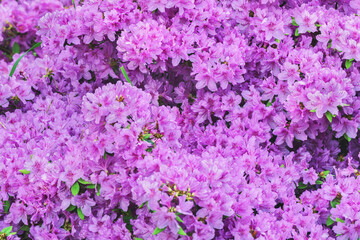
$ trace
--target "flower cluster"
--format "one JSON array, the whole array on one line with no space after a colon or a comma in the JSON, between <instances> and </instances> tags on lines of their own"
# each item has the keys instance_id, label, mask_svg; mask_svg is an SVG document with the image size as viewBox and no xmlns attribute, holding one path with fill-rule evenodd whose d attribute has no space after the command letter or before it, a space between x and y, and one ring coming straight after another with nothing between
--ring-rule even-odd
<instances>
[{"instance_id":1,"label":"flower cluster","mask_svg":"<svg viewBox=\"0 0 360 240\"><path fill-rule=\"evenodd\" d=\"M191 239L198 240L221 239L330 239L357 240L360 236L360 195L358 187L360 179L360 101L359 97L360 85L360 2L356 0L328 1L284 0L105 0L101 1L39 0L22 1L4 0L0 7L0 239L110 239Z\"/></svg>"}]
</instances>

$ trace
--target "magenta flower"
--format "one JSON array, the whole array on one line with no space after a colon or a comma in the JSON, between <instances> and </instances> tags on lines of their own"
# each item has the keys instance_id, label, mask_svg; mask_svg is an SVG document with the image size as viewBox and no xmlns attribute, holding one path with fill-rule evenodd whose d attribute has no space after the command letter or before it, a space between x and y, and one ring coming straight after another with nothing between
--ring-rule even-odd
<instances>
[{"instance_id":1,"label":"magenta flower","mask_svg":"<svg viewBox=\"0 0 360 240\"><path fill-rule=\"evenodd\" d=\"M165 7L172 1L162 0L151 0L148 4L148 9L149 11L153 11L157 9L161 12L165 12Z\"/></svg>"},{"instance_id":2,"label":"magenta flower","mask_svg":"<svg viewBox=\"0 0 360 240\"><path fill-rule=\"evenodd\" d=\"M28 221L27 216L32 214L36 211L35 210L32 206L25 207L27 206L23 205L25 204L18 201L11 205L11 207L9 211L10 212L7 216L5 220L7 223L13 222L17 224L21 221L26 225L28 224Z\"/></svg>"},{"instance_id":3,"label":"magenta flower","mask_svg":"<svg viewBox=\"0 0 360 240\"><path fill-rule=\"evenodd\" d=\"M302 175L303 177L303 183L305 184L309 183L310 184L315 184L316 180L319 178L317 173L316 172L312 167L311 169L307 170L304 171Z\"/></svg>"},{"instance_id":4,"label":"magenta flower","mask_svg":"<svg viewBox=\"0 0 360 240\"><path fill-rule=\"evenodd\" d=\"M283 21L280 21L273 16L271 16L267 18L264 18L261 24L263 25L266 30L265 33L265 40L268 41L272 39L273 38L279 39L280 40L284 38L284 35L285 33Z\"/></svg>"},{"instance_id":5,"label":"magenta flower","mask_svg":"<svg viewBox=\"0 0 360 240\"><path fill-rule=\"evenodd\" d=\"M195 228L195 233L193 235L193 239L195 240L208 239L212 239L215 235L215 230L211 227L209 225L203 224L199 222L200 223L196 223Z\"/></svg>"},{"instance_id":6,"label":"magenta flower","mask_svg":"<svg viewBox=\"0 0 360 240\"><path fill-rule=\"evenodd\" d=\"M341 96L342 95L337 95L334 93L329 93L325 95L320 93L321 92L317 91L314 93L308 93L307 96L309 98L310 102L305 105L308 109L312 110L316 110L316 115L318 118L322 118L324 114L328 111L332 114L337 115L338 113L338 109L337 107L342 104L342 100L345 95L346 97L346 93L345 93Z\"/></svg>"},{"instance_id":7,"label":"magenta flower","mask_svg":"<svg viewBox=\"0 0 360 240\"><path fill-rule=\"evenodd\" d=\"M309 126L309 124L305 122L292 122L288 121L283 113L280 114L274 117L274 121L276 124L276 126L273 133L277 136L276 140L276 144L280 145L281 144L285 142L288 146L292 148L293 146L293 139L296 138L303 141L307 139L307 134L306 136L305 132Z\"/></svg>"},{"instance_id":8,"label":"magenta flower","mask_svg":"<svg viewBox=\"0 0 360 240\"><path fill-rule=\"evenodd\" d=\"M316 30L316 28L315 24L318 19L316 15L317 14L310 14L309 11L305 10L302 11L294 16L296 22L299 26L298 31L300 33L304 33L308 31L313 32L317 31Z\"/></svg>"},{"instance_id":9,"label":"magenta flower","mask_svg":"<svg viewBox=\"0 0 360 240\"><path fill-rule=\"evenodd\" d=\"M213 92L217 90L216 82L214 78L210 72L205 68L202 68L202 71L198 74L196 75L195 80L197 81L196 86L197 89L201 89L208 86L209 90L213 91Z\"/></svg>"},{"instance_id":10,"label":"magenta flower","mask_svg":"<svg viewBox=\"0 0 360 240\"><path fill-rule=\"evenodd\" d=\"M359 238L360 234L360 221L356 221L350 228L350 226L340 222L338 222L336 226L333 227L334 232L337 234L342 234L336 239L345 240L351 239L355 239Z\"/></svg>"},{"instance_id":11,"label":"magenta flower","mask_svg":"<svg viewBox=\"0 0 360 240\"><path fill-rule=\"evenodd\" d=\"M17 240L26 235L30 239L150 239L236 239L358 239L360 231L359 155L360 27L360 9L358 0L331 1L265 0L258 1L132 0L73 1L67 0L20 1L8 0L0 3L0 229L11 226L16 234L7 238ZM20 57L38 41L40 46ZM14 65L16 69L13 77L8 76ZM154 236L154 229L165 229ZM123 72L124 66L129 78Z\"/></svg>"},{"instance_id":12,"label":"magenta flower","mask_svg":"<svg viewBox=\"0 0 360 240\"><path fill-rule=\"evenodd\" d=\"M95 201L90 198L90 194L91 193L87 192L80 195L76 195L72 201L72 203L73 205L78 207L81 208L82 211L85 216L90 216L91 214L91 207L96 205Z\"/></svg>"},{"instance_id":13,"label":"magenta flower","mask_svg":"<svg viewBox=\"0 0 360 240\"><path fill-rule=\"evenodd\" d=\"M155 212L154 217L156 219L157 225L158 228L162 229L166 227L169 227L170 231L174 234L177 234L180 228L180 227L176 219L176 215L172 212L169 212L167 207L162 207L157 211Z\"/></svg>"},{"instance_id":14,"label":"magenta flower","mask_svg":"<svg viewBox=\"0 0 360 240\"><path fill-rule=\"evenodd\" d=\"M349 39L346 45L345 52L345 53L343 57L345 59L351 59L360 60L360 43L352 39L351 38L350 41Z\"/></svg>"}]
</instances>

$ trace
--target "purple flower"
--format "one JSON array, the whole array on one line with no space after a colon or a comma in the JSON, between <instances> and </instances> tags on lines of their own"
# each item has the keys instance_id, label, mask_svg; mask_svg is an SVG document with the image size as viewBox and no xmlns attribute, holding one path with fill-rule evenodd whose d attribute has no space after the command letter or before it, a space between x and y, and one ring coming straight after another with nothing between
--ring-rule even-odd
<instances>
[{"instance_id":1,"label":"purple flower","mask_svg":"<svg viewBox=\"0 0 360 240\"><path fill-rule=\"evenodd\" d=\"M303 173L303 183L305 184L309 183L310 184L315 184L316 180L318 179L318 175L314 169L312 168L308 170L305 170Z\"/></svg>"},{"instance_id":2,"label":"purple flower","mask_svg":"<svg viewBox=\"0 0 360 240\"><path fill-rule=\"evenodd\" d=\"M299 26L298 31L300 33L304 33L308 31L312 32L316 32L316 28L315 24L318 18L317 18L316 14L310 14L309 11L305 10L301 11L301 12L294 16L296 22Z\"/></svg>"},{"instance_id":3,"label":"purple flower","mask_svg":"<svg viewBox=\"0 0 360 240\"><path fill-rule=\"evenodd\" d=\"M306 136L305 131L309 126L309 124L304 122L294 122L287 121L285 115L281 113L281 114L274 117L274 121L276 124L276 126L274 130L274 134L277 135L276 144L280 145L281 144L285 142L288 146L292 148L293 146L293 139L296 138L303 141L307 139L307 134Z\"/></svg>"},{"instance_id":4,"label":"purple flower","mask_svg":"<svg viewBox=\"0 0 360 240\"><path fill-rule=\"evenodd\" d=\"M90 216L91 214L91 207L96 205L95 201L94 200L90 198L90 194L91 193L87 192L80 195L76 195L72 201L72 203L73 205L78 207L81 208L82 211L85 216Z\"/></svg>"},{"instance_id":5,"label":"purple flower","mask_svg":"<svg viewBox=\"0 0 360 240\"><path fill-rule=\"evenodd\" d=\"M167 207L162 207L157 211L155 212L154 217L155 218L157 223L157 227L160 229L162 229L166 227L170 227L169 228L173 234L177 234L180 228L180 227L176 219L176 215L172 212L169 212Z\"/></svg>"},{"instance_id":6,"label":"purple flower","mask_svg":"<svg viewBox=\"0 0 360 240\"><path fill-rule=\"evenodd\" d=\"M31 206L26 207L24 204L17 201L11 205L11 207L9 211L9 214L4 221L8 223L13 222L17 224L21 221L26 225L28 224L28 221L27 216L33 214L34 212L34 208Z\"/></svg>"},{"instance_id":7,"label":"purple flower","mask_svg":"<svg viewBox=\"0 0 360 240\"><path fill-rule=\"evenodd\" d=\"M195 80L197 81L196 86L197 89L201 89L208 86L209 90L213 91L213 92L217 90L216 82L214 77L213 77L211 73L209 73L208 69L204 68L201 68L201 71L196 75Z\"/></svg>"},{"instance_id":8,"label":"purple flower","mask_svg":"<svg viewBox=\"0 0 360 240\"><path fill-rule=\"evenodd\" d=\"M339 222L338 222L336 226L333 227L334 232L337 234L341 234L337 239L343 240L352 239L357 239L360 235L360 222L358 221L356 221L351 227L343 223Z\"/></svg>"},{"instance_id":9,"label":"purple flower","mask_svg":"<svg viewBox=\"0 0 360 240\"><path fill-rule=\"evenodd\" d=\"M342 93L336 94L334 93L322 94L318 91L314 92L316 93L308 93L307 96L310 100L309 104L306 104L306 107L311 110L316 110L316 115L318 118L322 118L324 114L328 111L332 114L337 115L338 113L338 109L337 107L342 104L342 100L346 95L346 93Z\"/></svg>"}]
</instances>

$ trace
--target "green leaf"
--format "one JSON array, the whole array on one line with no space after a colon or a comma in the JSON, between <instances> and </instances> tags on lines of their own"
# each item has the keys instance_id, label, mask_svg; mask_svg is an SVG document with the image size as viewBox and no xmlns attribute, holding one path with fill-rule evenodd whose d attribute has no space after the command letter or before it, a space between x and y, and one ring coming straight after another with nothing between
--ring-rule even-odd
<instances>
[{"instance_id":1,"label":"green leaf","mask_svg":"<svg viewBox=\"0 0 360 240\"><path fill-rule=\"evenodd\" d=\"M144 134L143 136L143 140L144 138L145 140L150 138L152 135L153 134Z\"/></svg>"},{"instance_id":2,"label":"green leaf","mask_svg":"<svg viewBox=\"0 0 360 240\"><path fill-rule=\"evenodd\" d=\"M147 203L145 202L138 207L141 208Z\"/></svg>"},{"instance_id":3,"label":"green leaf","mask_svg":"<svg viewBox=\"0 0 360 240\"><path fill-rule=\"evenodd\" d=\"M321 25L319 24L315 24L316 27L321 27Z\"/></svg>"},{"instance_id":4,"label":"green leaf","mask_svg":"<svg viewBox=\"0 0 360 240\"><path fill-rule=\"evenodd\" d=\"M185 222L178 216L176 216L176 220L182 223Z\"/></svg>"},{"instance_id":5,"label":"green leaf","mask_svg":"<svg viewBox=\"0 0 360 240\"><path fill-rule=\"evenodd\" d=\"M77 212L80 219L83 220L84 220L85 217L81 209L79 208L77 208Z\"/></svg>"},{"instance_id":6,"label":"green leaf","mask_svg":"<svg viewBox=\"0 0 360 240\"><path fill-rule=\"evenodd\" d=\"M24 169L22 169L20 170L18 171L24 174L30 174L30 171Z\"/></svg>"},{"instance_id":7,"label":"green leaf","mask_svg":"<svg viewBox=\"0 0 360 240\"><path fill-rule=\"evenodd\" d=\"M12 53L15 54L16 53L20 53L20 47L18 43L16 41L13 45L12 49Z\"/></svg>"},{"instance_id":8,"label":"green leaf","mask_svg":"<svg viewBox=\"0 0 360 240\"><path fill-rule=\"evenodd\" d=\"M86 188L91 189L95 189L96 184L95 186L95 184L91 184L87 186L86 187Z\"/></svg>"},{"instance_id":9,"label":"green leaf","mask_svg":"<svg viewBox=\"0 0 360 240\"><path fill-rule=\"evenodd\" d=\"M298 27L295 31L295 36L299 36Z\"/></svg>"},{"instance_id":10,"label":"green leaf","mask_svg":"<svg viewBox=\"0 0 360 240\"><path fill-rule=\"evenodd\" d=\"M346 69L349 69L351 67L353 60L354 62L354 57L353 59L347 60L346 59L345 65Z\"/></svg>"},{"instance_id":11,"label":"green leaf","mask_svg":"<svg viewBox=\"0 0 360 240\"><path fill-rule=\"evenodd\" d=\"M31 227L27 225L23 225L20 229L25 232L29 232L30 228Z\"/></svg>"},{"instance_id":12,"label":"green leaf","mask_svg":"<svg viewBox=\"0 0 360 240\"><path fill-rule=\"evenodd\" d=\"M326 177L329 173L328 169L327 171L324 171L320 173L320 177L325 178L326 178Z\"/></svg>"},{"instance_id":13,"label":"green leaf","mask_svg":"<svg viewBox=\"0 0 360 240\"><path fill-rule=\"evenodd\" d=\"M306 186L303 182L299 182L298 187L300 189L306 189L307 188L307 184Z\"/></svg>"},{"instance_id":14,"label":"green leaf","mask_svg":"<svg viewBox=\"0 0 360 240\"><path fill-rule=\"evenodd\" d=\"M33 50L38 47L41 46L41 42L39 42L35 44L28 50L22 55L18 58L20 59L17 59L12 68L9 75L11 78L15 72L16 69L20 61L28 52Z\"/></svg>"},{"instance_id":15,"label":"green leaf","mask_svg":"<svg viewBox=\"0 0 360 240\"><path fill-rule=\"evenodd\" d=\"M186 234L182 228L180 227L179 231L178 232L179 236L180 235L186 236Z\"/></svg>"},{"instance_id":16,"label":"green leaf","mask_svg":"<svg viewBox=\"0 0 360 240\"><path fill-rule=\"evenodd\" d=\"M10 206L10 202L9 201L5 201L3 204L3 209L5 213L8 213L9 211Z\"/></svg>"},{"instance_id":17,"label":"green leaf","mask_svg":"<svg viewBox=\"0 0 360 240\"><path fill-rule=\"evenodd\" d=\"M343 234L336 234L336 236L341 236Z\"/></svg>"},{"instance_id":18,"label":"green leaf","mask_svg":"<svg viewBox=\"0 0 360 240\"><path fill-rule=\"evenodd\" d=\"M76 209L76 206L70 205L66 210L66 211L70 212Z\"/></svg>"},{"instance_id":19,"label":"green leaf","mask_svg":"<svg viewBox=\"0 0 360 240\"><path fill-rule=\"evenodd\" d=\"M266 104L266 107L268 107L272 105L272 103L269 99Z\"/></svg>"},{"instance_id":20,"label":"green leaf","mask_svg":"<svg viewBox=\"0 0 360 240\"><path fill-rule=\"evenodd\" d=\"M279 39L275 39L276 42L279 43L280 43L280 40Z\"/></svg>"},{"instance_id":21,"label":"green leaf","mask_svg":"<svg viewBox=\"0 0 360 240\"><path fill-rule=\"evenodd\" d=\"M142 240L144 239L140 238L135 237L134 240Z\"/></svg>"},{"instance_id":22,"label":"green leaf","mask_svg":"<svg viewBox=\"0 0 360 240\"><path fill-rule=\"evenodd\" d=\"M12 226L8 226L10 227L7 227L1 230L1 233L5 233L7 236L10 232L11 233L13 227Z\"/></svg>"},{"instance_id":23,"label":"green leaf","mask_svg":"<svg viewBox=\"0 0 360 240\"><path fill-rule=\"evenodd\" d=\"M330 214L327 220L326 225L329 226L335 223L335 221L331 219L331 215Z\"/></svg>"},{"instance_id":24,"label":"green leaf","mask_svg":"<svg viewBox=\"0 0 360 240\"><path fill-rule=\"evenodd\" d=\"M316 112L316 109L312 109L314 110L310 110L310 112Z\"/></svg>"},{"instance_id":25,"label":"green leaf","mask_svg":"<svg viewBox=\"0 0 360 240\"><path fill-rule=\"evenodd\" d=\"M351 139L346 133L343 135L345 139L349 142L351 141Z\"/></svg>"},{"instance_id":26,"label":"green leaf","mask_svg":"<svg viewBox=\"0 0 360 240\"><path fill-rule=\"evenodd\" d=\"M120 68L122 72L122 73L124 76L127 82L131 84L132 87L133 85L129 78L127 73L126 72L125 68L122 66L120 67L122 68Z\"/></svg>"},{"instance_id":27,"label":"green leaf","mask_svg":"<svg viewBox=\"0 0 360 240\"><path fill-rule=\"evenodd\" d=\"M330 202L332 208L336 208L336 206L340 204L340 200L336 198L334 200Z\"/></svg>"},{"instance_id":28,"label":"green leaf","mask_svg":"<svg viewBox=\"0 0 360 240\"><path fill-rule=\"evenodd\" d=\"M107 153L105 152L103 157L104 157L105 160L107 160Z\"/></svg>"},{"instance_id":29,"label":"green leaf","mask_svg":"<svg viewBox=\"0 0 360 240\"><path fill-rule=\"evenodd\" d=\"M166 227L162 229L160 229L157 227L156 227L153 233L153 235L156 235L162 232L166 229Z\"/></svg>"},{"instance_id":30,"label":"green leaf","mask_svg":"<svg viewBox=\"0 0 360 240\"><path fill-rule=\"evenodd\" d=\"M7 234L7 236L14 235L16 234L16 232L12 232L12 233Z\"/></svg>"},{"instance_id":31,"label":"green leaf","mask_svg":"<svg viewBox=\"0 0 360 240\"><path fill-rule=\"evenodd\" d=\"M336 222L339 222L344 223L344 220L340 219L341 218L336 218Z\"/></svg>"},{"instance_id":32,"label":"green leaf","mask_svg":"<svg viewBox=\"0 0 360 240\"><path fill-rule=\"evenodd\" d=\"M330 123L332 122L333 115L332 115L328 110L325 114Z\"/></svg>"},{"instance_id":33,"label":"green leaf","mask_svg":"<svg viewBox=\"0 0 360 240\"><path fill-rule=\"evenodd\" d=\"M86 181L81 178L77 180L79 181L78 182L82 184L86 185L93 184L90 182Z\"/></svg>"},{"instance_id":34,"label":"green leaf","mask_svg":"<svg viewBox=\"0 0 360 240\"><path fill-rule=\"evenodd\" d=\"M279 167L281 168L285 168L285 165L283 164Z\"/></svg>"},{"instance_id":35,"label":"green leaf","mask_svg":"<svg viewBox=\"0 0 360 240\"><path fill-rule=\"evenodd\" d=\"M143 140L149 143L150 143L155 146L155 142L150 139L145 139Z\"/></svg>"},{"instance_id":36,"label":"green leaf","mask_svg":"<svg viewBox=\"0 0 360 240\"><path fill-rule=\"evenodd\" d=\"M329 48L327 49L331 48L332 44L332 40L330 39L328 42L327 48Z\"/></svg>"},{"instance_id":37,"label":"green leaf","mask_svg":"<svg viewBox=\"0 0 360 240\"><path fill-rule=\"evenodd\" d=\"M80 189L80 186L78 182L75 182L71 188L71 191L74 196L75 196L79 193Z\"/></svg>"},{"instance_id":38,"label":"green leaf","mask_svg":"<svg viewBox=\"0 0 360 240\"><path fill-rule=\"evenodd\" d=\"M296 22L294 17L290 17L292 18L292 25L295 26L299 26Z\"/></svg>"},{"instance_id":39,"label":"green leaf","mask_svg":"<svg viewBox=\"0 0 360 240\"><path fill-rule=\"evenodd\" d=\"M75 1L73 0L72 1L74 8L75 10L76 8Z\"/></svg>"},{"instance_id":40,"label":"green leaf","mask_svg":"<svg viewBox=\"0 0 360 240\"><path fill-rule=\"evenodd\" d=\"M316 180L315 184L316 182L316 184L320 184L320 185L324 183L320 180Z\"/></svg>"},{"instance_id":41,"label":"green leaf","mask_svg":"<svg viewBox=\"0 0 360 240\"><path fill-rule=\"evenodd\" d=\"M101 188L100 184L96 184L98 185L96 187L97 191L96 195L99 196L100 196L100 188Z\"/></svg>"}]
</instances>

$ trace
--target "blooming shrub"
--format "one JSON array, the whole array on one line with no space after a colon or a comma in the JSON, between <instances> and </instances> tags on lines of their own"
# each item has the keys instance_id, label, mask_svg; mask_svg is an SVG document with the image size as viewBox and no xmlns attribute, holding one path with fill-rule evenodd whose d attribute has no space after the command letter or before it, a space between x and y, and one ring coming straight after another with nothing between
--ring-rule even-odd
<instances>
[{"instance_id":1,"label":"blooming shrub","mask_svg":"<svg viewBox=\"0 0 360 240\"><path fill-rule=\"evenodd\" d=\"M360 30L360 1L255 0L105 0L101 1L39 0L24 1L2 0L0 7L0 239L135 239L192 239L196 240L225 239L331 239L356 240L360 238L359 141L360 109Z\"/></svg>"}]
</instances>

